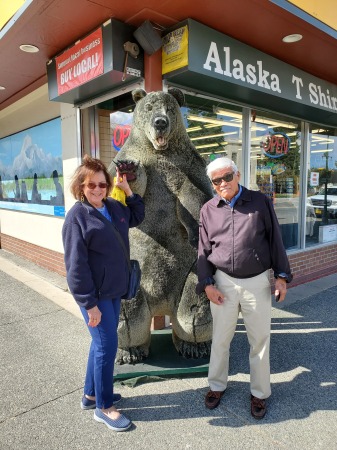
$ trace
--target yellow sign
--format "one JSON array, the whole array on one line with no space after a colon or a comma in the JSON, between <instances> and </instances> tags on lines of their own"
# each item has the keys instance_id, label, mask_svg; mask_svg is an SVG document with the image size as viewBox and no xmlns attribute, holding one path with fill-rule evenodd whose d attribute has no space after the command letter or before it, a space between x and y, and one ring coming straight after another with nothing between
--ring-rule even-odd
<instances>
[{"instance_id":1,"label":"yellow sign","mask_svg":"<svg viewBox=\"0 0 337 450\"><path fill-rule=\"evenodd\" d=\"M290 2L296 6L312 16L318 20L324 23L335 30L337 30L336 0L290 0Z\"/></svg>"},{"instance_id":2,"label":"yellow sign","mask_svg":"<svg viewBox=\"0 0 337 450\"><path fill-rule=\"evenodd\" d=\"M186 66L188 65L188 25L177 29L164 36L163 40L162 53L162 74L165 74Z\"/></svg>"},{"instance_id":3,"label":"yellow sign","mask_svg":"<svg viewBox=\"0 0 337 450\"><path fill-rule=\"evenodd\" d=\"M2 29L4 25L8 22L21 6L24 4L25 0L0 0L0 30Z\"/></svg>"}]
</instances>

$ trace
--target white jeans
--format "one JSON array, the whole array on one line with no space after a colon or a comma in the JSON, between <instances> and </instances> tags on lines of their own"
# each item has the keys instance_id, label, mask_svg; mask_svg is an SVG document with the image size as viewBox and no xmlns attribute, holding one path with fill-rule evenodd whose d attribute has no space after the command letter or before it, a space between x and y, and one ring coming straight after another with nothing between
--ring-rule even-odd
<instances>
[{"instance_id":1,"label":"white jeans","mask_svg":"<svg viewBox=\"0 0 337 450\"><path fill-rule=\"evenodd\" d=\"M217 305L211 302L211 309L213 320L213 334L208 377L210 389L214 391L224 391L227 386L229 363L229 354L230 344L235 333L239 312L241 312L245 325L250 346L249 362L250 366L250 387L252 395L263 400L271 395L270 378L270 362L269 358L271 317L271 290L269 278L269 270L255 277L243 279L232 278L218 269L214 277L218 289L226 296L223 305Z\"/></svg>"}]
</instances>

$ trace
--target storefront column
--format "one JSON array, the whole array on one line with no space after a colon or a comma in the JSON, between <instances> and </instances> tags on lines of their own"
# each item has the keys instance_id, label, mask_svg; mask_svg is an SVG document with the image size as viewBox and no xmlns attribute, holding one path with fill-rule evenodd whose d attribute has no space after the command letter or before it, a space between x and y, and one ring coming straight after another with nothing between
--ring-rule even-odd
<instances>
[{"instance_id":1,"label":"storefront column","mask_svg":"<svg viewBox=\"0 0 337 450\"><path fill-rule=\"evenodd\" d=\"M74 204L75 200L70 193L69 188L72 176L75 170L81 164L81 149L80 126L80 110L72 105L63 103L61 105L62 142L63 156L64 189L65 203L65 207L66 213L70 208Z\"/></svg>"},{"instance_id":2,"label":"storefront column","mask_svg":"<svg viewBox=\"0 0 337 450\"><path fill-rule=\"evenodd\" d=\"M162 54L161 49L150 56L144 53L144 63L145 85L145 89L147 92L156 91L160 91L163 89L162 74Z\"/></svg>"}]
</instances>

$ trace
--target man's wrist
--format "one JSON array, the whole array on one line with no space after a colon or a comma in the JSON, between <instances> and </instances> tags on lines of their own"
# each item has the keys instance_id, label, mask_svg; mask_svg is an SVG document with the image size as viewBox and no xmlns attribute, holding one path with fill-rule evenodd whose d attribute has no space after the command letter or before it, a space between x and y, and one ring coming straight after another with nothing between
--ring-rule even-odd
<instances>
[{"instance_id":1,"label":"man's wrist","mask_svg":"<svg viewBox=\"0 0 337 450\"><path fill-rule=\"evenodd\" d=\"M206 289L206 287L215 285L215 280L211 277L209 277L205 279L203 285L204 283L204 289Z\"/></svg>"},{"instance_id":2,"label":"man's wrist","mask_svg":"<svg viewBox=\"0 0 337 450\"><path fill-rule=\"evenodd\" d=\"M275 279L279 279L283 280L287 283L290 283L292 279L292 275L290 274L284 273L286 272L282 272L280 273L274 273L274 275Z\"/></svg>"}]
</instances>

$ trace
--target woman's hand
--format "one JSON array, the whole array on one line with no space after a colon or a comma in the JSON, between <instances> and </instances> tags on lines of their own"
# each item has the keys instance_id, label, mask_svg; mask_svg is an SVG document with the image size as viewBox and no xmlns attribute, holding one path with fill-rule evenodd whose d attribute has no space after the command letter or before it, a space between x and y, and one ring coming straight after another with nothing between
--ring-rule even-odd
<instances>
[{"instance_id":1,"label":"woman's hand","mask_svg":"<svg viewBox=\"0 0 337 450\"><path fill-rule=\"evenodd\" d=\"M224 295L213 285L209 285L205 287L205 292L209 300L215 304L220 305L224 302Z\"/></svg>"},{"instance_id":2,"label":"woman's hand","mask_svg":"<svg viewBox=\"0 0 337 450\"><path fill-rule=\"evenodd\" d=\"M116 173L116 177L115 186L118 187L124 191L127 197L131 196L132 195L132 191L128 183L126 174L121 175L117 167Z\"/></svg>"},{"instance_id":3,"label":"woman's hand","mask_svg":"<svg viewBox=\"0 0 337 450\"><path fill-rule=\"evenodd\" d=\"M87 309L88 317L89 317L88 326L95 327L100 323L102 314L97 306L96 306L92 308L88 310Z\"/></svg>"}]
</instances>

